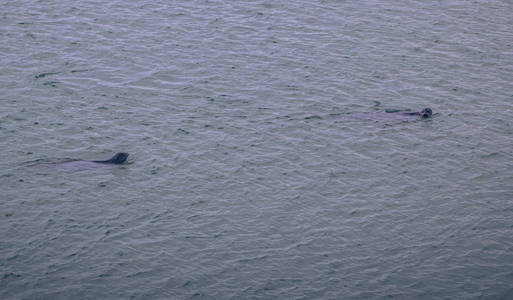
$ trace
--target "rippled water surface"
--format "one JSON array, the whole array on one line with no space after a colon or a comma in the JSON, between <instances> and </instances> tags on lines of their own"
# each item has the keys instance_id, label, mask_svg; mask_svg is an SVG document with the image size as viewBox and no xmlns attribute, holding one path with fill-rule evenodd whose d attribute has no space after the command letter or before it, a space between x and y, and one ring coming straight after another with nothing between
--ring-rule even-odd
<instances>
[{"instance_id":1,"label":"rippled water surface","mask_svg":"<svg viewBox=\"0 0 513 300\"><path fill-rule=\"evenodd\" d=\"M333 299L430 298L459 299L513 298L513 5L511 1L266 1L0 1L0 299ZM59 167L59 162L71 159L99 160L121 151L131 153L127 164L94 168ZM398 118L384 110L417 110L432 107L434 114L431 119Z\"/></svg>"}]
</instances>

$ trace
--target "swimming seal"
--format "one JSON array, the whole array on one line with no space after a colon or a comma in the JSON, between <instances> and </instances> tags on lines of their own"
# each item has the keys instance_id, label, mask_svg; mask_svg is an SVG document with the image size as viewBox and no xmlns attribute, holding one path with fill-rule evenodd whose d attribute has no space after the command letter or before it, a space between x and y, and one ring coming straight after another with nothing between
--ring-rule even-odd
<instances>
[{"instance_id":1,"label":"swimming seal","mask_svg":"<svg viewBox=\"0 0 513 300\"><path fill-rule=\"evenodd\" d=\"M53 163L56 167L64 169L75 170L94 169L104 167L111 165L120 165L124 163L129 155L128 153L121 152L116 154L109 159L105 160L74 160L65 162L61 162Z\"/></svg>"},{"instance_id":2,"label":"swimming seal","mask_svg":"<svg viewBox=\"0 0 513 300\"><path fill-rule=\"evenodd\" d=\"M420 111L415 112L403 111L405 110L388 109L384 111L371 112L365 113L350 113L342 115L340 114L332 114L331 117L336 118L345 118L363 120L371 120L379 122L406 122L415 121L419 119L427 119L431 117L433 113L430 108L425 108Z\"/></svg>"},{"instance_id":3,"label":"swimming seal","mask_svg":"<svg viewBox=\"0 0 513 300\"><path fill-rule=\"evenodd\" d=\"M53 161L39 160L25 163L25 166L34 166L39 165L49 167L54 167L59 169L72 170L82 170L93 169L123 164L127 160L128 155L130 154L122 152L117 153L109 159L105 160L68 160L61 160Z\"/></svg>"},{"instance_id":4,"label":"swimming seal","mask_svg":"<svg viewBox=\"0 0 513 300\"><path fill-rule=\"evenodd\" d=\"M403 113L402 114L404 115L417 116L417 115L421 117L422 118L428 118L432 116L432 110L429 108L425 108L419 112Z\"/></svg>"},{"instance_id":5,"label":"swimming seal","mask_svg":"<svg viewBox=\"0 0 513 300\"><path fill-rule=\"evenodd\" d=\"M124 163L129 155L128 153L120 152L118 153L117 153L111 158L107 160L100 160L90 161L95 163L112 164L120 164Z\"/></svg>"}]
</instances>

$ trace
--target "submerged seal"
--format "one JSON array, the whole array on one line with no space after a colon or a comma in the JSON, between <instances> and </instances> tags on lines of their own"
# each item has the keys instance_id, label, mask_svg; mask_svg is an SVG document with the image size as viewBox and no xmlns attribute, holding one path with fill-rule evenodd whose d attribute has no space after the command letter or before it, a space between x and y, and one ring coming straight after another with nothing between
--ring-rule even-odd
<instances>
[{"instance_id":1,"label":"submerged seal","mask_svg":"<svg viewBox=\"0 0 513 300\"><path fill-rule=\"evenodd\" d=\"M379 122L406 122L415 121L421 119L427 119L431 117L433 113L430 108L425 108L420 111L416 112L412 112L401 110L396 110L388 109L384 111L381 111L362 113L332 114L331 117L339 119L343 118L363 120L371 120Z\"/></svg>"},{"instance_id":2,"label":"submerged seal","mask_svg":"<svg viewBox=\"0 0 513 300\"><path fill-rule=\"evenodd\" d=\"M420 116L422 118L428 118L432 116L432 110L429 108L425 108L419 112L414 112L404 113L406 112L400 113L404 115L415 116Z\"/></svg>"},{"instance_id":3,"label":"submerged seal","mask_svg":"<svg viewBox=\"0 0 513 300\"><path fill-rule=\"evenodd\" d=\"M56 163L56 166L59 168L75 170L88 169L93 169L101 167L105 165L119 165L124 163L129 155L128 153L121 152L116 154L109 159L105 160L75 160L64 162Z\"/></svg>"},{"instance_id":4,"label":"submerged seal","mask_svg":"<svg viewBox=\"0 0 513 300\"><path fill-rule=\"evenodd\" d=\"M119 165L125 163L129 155L128 153L120 152L117 153L109 159L105 160L80 160L50 161L40 160L26 163L25 166L34 166L38 165L57 168L59 169L78 170L93 169L98 168L105 167L109 165Z\"/></svg>"},{"instance_id":5,"label":"submerged seal","mask_svg":"<svg viewBox=\"0 0 513 300\"><path fill-rule=\"evenodd\" d=\"M99 160L91 161L92 162L96 163L113 164L120 164L124 163L129 155L128 153L120 152L118 153L117 153L111 158L107 160L97 161Z\"/></svg>"}]
</instances>

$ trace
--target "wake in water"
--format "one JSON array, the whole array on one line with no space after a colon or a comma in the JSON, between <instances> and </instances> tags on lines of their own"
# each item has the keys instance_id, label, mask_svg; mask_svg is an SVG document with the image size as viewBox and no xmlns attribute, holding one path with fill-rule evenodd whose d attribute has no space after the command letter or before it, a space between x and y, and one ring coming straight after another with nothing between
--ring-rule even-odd
<instances>
[{"instance_id":1,"label":"wake in water","mask_svg":"<svg viewBox=\"0 0 513 300\"><path fill-rule=\"evenodd\" d=\"M129 155L128 153L121 152L116 154L109 159L105 160L89 160L67 159L61 159L53 160L41 159L24 163L20 166L28 167L35 166L41 166L60 169L69 170L78 170L93 169L111 166L121 165L121 164L125 163Z\"/></svg>"},{"instance_id":2,"label":"wake in water","mask_svg":"<svg viewBox=\"0 0 513 300\"><path fill-rule=\"evenodd\" d=\"M369 112L347 113L338 113L330 114L324 117L316 115L303 118L306 120L314 119L318 119L353 120L363 120L387 122L406 122L422 120L429 119L433 116L432 108L424 108L423 110L417 111L393 109L387 109L380 111ZM376 101L374 108L379 110L380 102Z\"/></svg>"},{"instance_id":3,"label":"wake in water","mask_svg":"<svg viewBox=\"0 0 513 300\"><path fill-rule=\"evenodd\" d=\"M364 120L381 121L396 121L400 122L415 121L424 119L428 119L432 117L432 111L429 107L417 112L413 112L406 110L389 110L373 112L365 113L334 114L330 118L341 119L345 118L350 119Z\"/></svg>"}]
</instances>

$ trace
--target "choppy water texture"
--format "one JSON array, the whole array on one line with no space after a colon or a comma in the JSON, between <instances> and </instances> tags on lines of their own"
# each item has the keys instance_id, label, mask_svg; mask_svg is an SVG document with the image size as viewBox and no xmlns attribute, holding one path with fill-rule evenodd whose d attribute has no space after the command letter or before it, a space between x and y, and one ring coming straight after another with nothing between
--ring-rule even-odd
<instances>
[{"instance_id":1,"label":"choppy water texture","mask_svg":"<svg viewBox=\"0 0 513 300\"><path fill-rule=\"evenodd\" d=\"M513 5L511 1L231 1L0 1L0 250L0 299L330 299L431 298L458 299L513 297ZM36 162L72 159L103 160L120 151L131 153L128 164L106 168L50 168ZM430 106L435 114L430 120L404 121L386 118L344 118L354 114L379 114L387 109L420 109Z\"/></svg>"}]
</instances>

